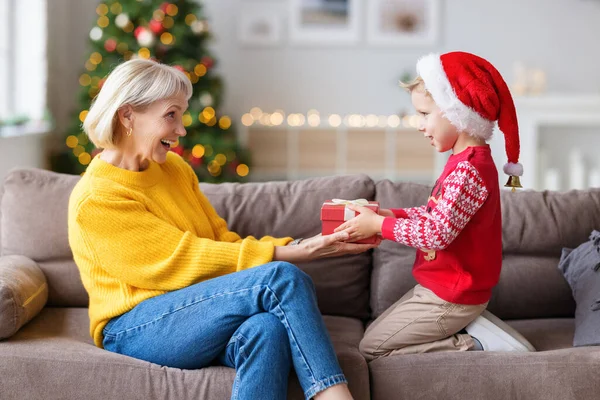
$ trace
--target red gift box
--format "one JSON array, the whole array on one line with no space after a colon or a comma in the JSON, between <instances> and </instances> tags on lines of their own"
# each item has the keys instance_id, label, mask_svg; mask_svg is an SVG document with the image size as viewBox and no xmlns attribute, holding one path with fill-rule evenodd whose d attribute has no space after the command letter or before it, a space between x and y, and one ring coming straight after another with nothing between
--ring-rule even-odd
<instances>
[{"instance_id":1,"label":"red gift box","mask_svg":"<svg viewBox=\"0 0 600 400\"><path fill-rule=\"evenodd\" d=\"M368 201L364 199L351 200L333 199L324 202L321 209L322 233L324 235L332 234L336 228L343 224L346 221L360 214L346 207L347 204L352 204L367 207L377 213L379 212L379 203L374 201ZM376 242L377 236L375 235L371 237L357 241L354 243L368 244L372 244Z\"/></svg>"}]
</instances>

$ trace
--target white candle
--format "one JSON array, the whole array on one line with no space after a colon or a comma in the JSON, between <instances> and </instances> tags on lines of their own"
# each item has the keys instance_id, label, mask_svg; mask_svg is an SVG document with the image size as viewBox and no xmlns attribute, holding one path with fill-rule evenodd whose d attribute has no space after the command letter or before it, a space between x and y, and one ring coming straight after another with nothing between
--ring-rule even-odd
<instances>
[{"instance_id":1,"label":"white candle","mask_svg":"<svg viewBox=\"0 0 600 400\"><path fill-rule=\"evenodd\" d=\"M580 190L585 189L585 166L583 161L583 157L582 153L579 149L573 148L570 153L569 158L569 174L570 178L569 183L570 189L578 189Z\"/></svg>"},{"instance_id":2,"label":"white candle","mask_svg":"<svg viewBox=\"0 0 600 400\"><path fill-rule=\"evenodd\" d=\"M560 190L560 171L556 168L548 168L544 174L544 189L547 190L557 191Z\"/></svg>"},{"instance_id":3,"label":"white candle","mask_svg":"<svg viewBox=\"0 0 600 400\"><path fill-rule=\"evenodd\" d=\"M593 188L600 188L600 168L595 168L590 170L588 177L588 187Z\"/></svg>"}]
</instances>

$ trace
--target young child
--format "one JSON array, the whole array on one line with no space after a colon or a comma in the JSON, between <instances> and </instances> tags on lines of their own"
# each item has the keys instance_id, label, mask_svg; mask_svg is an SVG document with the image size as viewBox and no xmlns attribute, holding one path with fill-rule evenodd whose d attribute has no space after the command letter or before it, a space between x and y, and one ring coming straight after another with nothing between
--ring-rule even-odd
<instances>
[{"instance_id":1,"label":"young child","mask_svg":"<svg viewBox=\"0 0 600 400\"><path fill-rule=\"evenodd\" d=\"M369 326L360 345L361 352L369 361L387 355L454 350L535 351L529 342L513 329L485 310L494 286L498 283L502 261L502 237L500 192L497 172L487 140L491 138L495 120L504 134L509 163L503 169L510 177L509 186L521 186L512 178L522 175L522 166L518 163L519 149L518 124L513 100L506 84L498 71L485 59L465 52L452 52L441 55L429 54L417 62L418 77L414 82L402 85L411 93L412 103L422 118L419 130L438 152L453 151L425 206L415 208L383 210L378 214L364 207L348 206L361 214L339 226L338 231L345 230L354 241L380 233L384 239L393 240L417 249L413 272L417 285Z\"/></svg>"}]
</instances>

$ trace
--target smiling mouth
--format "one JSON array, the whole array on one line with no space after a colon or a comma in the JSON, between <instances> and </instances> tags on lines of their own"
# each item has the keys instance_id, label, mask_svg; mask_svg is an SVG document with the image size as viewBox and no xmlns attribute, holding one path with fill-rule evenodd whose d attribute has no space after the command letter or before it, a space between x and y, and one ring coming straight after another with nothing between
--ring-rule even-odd
<instances>
[{"instance_id":1,"label":"smiling mouth","mask_svg":"<svg viewBox=\"0 0 600 400\"><path fill-rule=\"evenodd\" d=\"M161 143L166 149L170 149L175 143L175 141L171 141L163 139L159 141L161 142Z\"/></svg>"}]
</instances>

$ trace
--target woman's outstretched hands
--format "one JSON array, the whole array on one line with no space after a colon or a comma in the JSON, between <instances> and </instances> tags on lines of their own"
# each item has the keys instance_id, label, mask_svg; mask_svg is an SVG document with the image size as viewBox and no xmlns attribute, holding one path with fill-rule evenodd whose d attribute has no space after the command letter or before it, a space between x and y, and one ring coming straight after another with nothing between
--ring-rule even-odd
<instances>
[{"instance_id":1,"label":"woman's outstretched hands","mask_svg":"<svg viewBox=\"0 0 600 400\"><path fill-rule=\"evenodd\" d=\"M275 248L274 261L286 261L294 263L305 262L328 257L334 257L352 254L358 254L378 246L382 240L378 239L374 244L362 244L348 243L349 235L345 232L339 232L328 235L317 235L311 238L303 240L299 245L293 246L279 246Z\"/></svg>"},{"instance_id":2,"label":"woman's outstretched hands","mask_svg":"<svg viewBox=\"0 0 600 400\"><path fill-rule=\"evenodd\" d=\"M339 232L324 236L320 234L313 237L302 242L307 248L308 252L318 258L339 256L349 254L357 254L376 247L380 244L381 240L378 239L375 244L363 244L347 243L350 238L345 232Z\"/></svg>"}]
</instances>

